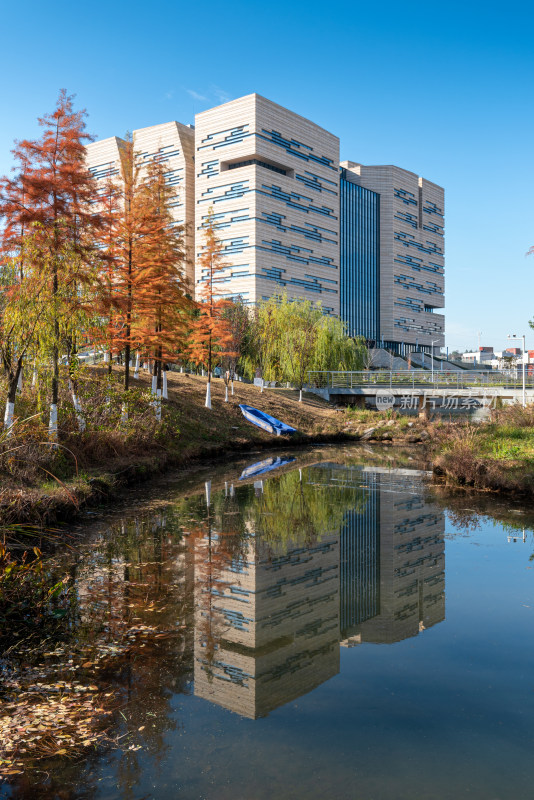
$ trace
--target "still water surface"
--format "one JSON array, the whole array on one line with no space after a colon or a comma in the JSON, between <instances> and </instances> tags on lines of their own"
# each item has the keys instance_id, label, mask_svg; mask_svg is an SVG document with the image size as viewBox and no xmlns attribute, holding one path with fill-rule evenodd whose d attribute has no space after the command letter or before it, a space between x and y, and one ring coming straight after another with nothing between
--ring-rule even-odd
<instances>
[{"instance_id":1,"label":"still water surface","mask_svg":"<svg viewBox=\"0 0 534 800\"><path fill-rule=\"evenodd\" d=\"M96 619L104 620L111 638L124 622L155 625L174 634L132 654L108 681L122 696L122 711L115 715L113 735L134 743L134 749L109 749L81 761L56 763L46 780L24 782L4 792L6 797L75 800L326 800L449 800L520 800L534 797L534 543L529 528L512 537L507 526L468 510L468 521L430 493L424 474L414 470L369 466L359 457L335 450L319 453L315 464L298 455L276 469L261 471L273 464L228 466L228 473L181 489L167 488L148 503L142 499L95 525L90 546L75 565L79 624L90 630ZM516 527L520 514L509 515Z\"/></svg>"}]
</instances>

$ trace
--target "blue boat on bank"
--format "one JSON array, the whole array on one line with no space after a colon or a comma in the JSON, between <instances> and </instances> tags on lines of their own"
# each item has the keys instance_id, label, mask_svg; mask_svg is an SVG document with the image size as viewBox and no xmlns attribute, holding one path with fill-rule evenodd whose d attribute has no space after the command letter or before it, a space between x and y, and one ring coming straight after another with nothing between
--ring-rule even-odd
<instances>
[{"instance_id":1,"label":"blue boat on bank","mask_svg":"<svg viewBox=\"0 0 534 800\"><path fill-rule=\"evenodd\" d=\"M296 433L296 429L288 425L266 413L255 408L241 403L239 406L245 418L251 423L272 434L281 435L290 435Z\"/></svg>"}]
</instances>

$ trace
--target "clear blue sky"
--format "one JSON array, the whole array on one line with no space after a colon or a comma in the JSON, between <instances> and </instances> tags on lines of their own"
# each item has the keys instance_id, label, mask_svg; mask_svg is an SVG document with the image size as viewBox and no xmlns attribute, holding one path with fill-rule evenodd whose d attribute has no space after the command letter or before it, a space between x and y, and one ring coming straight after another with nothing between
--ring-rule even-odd
<instances>
[{"instance_id":1,"label":"clear blue sky","mask_svg":"<svg viewBox=\"0 0 534 800\"><path fill-rule=\"evenodd\" d=\"M476 348L479 330L482 344L505 348L507 333L527 333L527 346L534 348L534 335L527 323L534 315L534 258L524 254L534 242L534 84L533 5L512 0L506 3L449 0L445 3L384 0L380 3L332 0L322 3L272 0L262 3L203 0L197 3L95 0L82 4L61 0L53 3L31 1L3 4L3 78L0 87L0 174L10 169L12 140L37 135L36 117L52 109L61 86L77 96L77 104L89 110L89 130L99 138L174 119L193 123L195 113L241 95L257 92L315 121L341 138L341 157L371 164L394 163L446 187L446 337L449 348Z\"/></svg>"}]
</instances>

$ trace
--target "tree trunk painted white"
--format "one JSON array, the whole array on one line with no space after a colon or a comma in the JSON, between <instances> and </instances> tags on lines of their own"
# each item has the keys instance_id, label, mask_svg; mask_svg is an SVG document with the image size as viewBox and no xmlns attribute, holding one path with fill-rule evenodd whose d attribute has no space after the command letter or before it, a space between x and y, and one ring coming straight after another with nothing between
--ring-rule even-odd
<instances>
[{"instance_id":1,"label":"tree trunk painted white","mask_svg":"<svg viewBox=\"0 0 534 800\"><path fill-rule=\"evenodd\" d=\"M225 389L225 402L228 402L229 400L228 384L227 386L226 384Z\"/></svg>"},{"instance_id":2,"label":"tree trunk painted white","mask_svg":"<svg viewBox=\"0 0 534 800\"><path fill-rule=\"evenodd\" d=\"M136 356L134 372L134 376L133 374L134 379L139 379L139 371L140 359L140 355L139 351L137 351Z\"/></svg>"},{"instance_id":3,"label":"tree trunk painted white","mask_svg":"<svg viewBox=\"0 0 534 800\"><path fill-rule=\"evenodd\" d=\"M4 428L7 438L11 436L13 431L14 417L14 403L12 402L6 401L4 420Z\"/></svg>"},{"instance_id":4,"label":"tree trunk painted white","mask_svg":"<svg viewBox=\"0 0 534 800\"><path fill-rule=\"evenodd\" d=\"M22 380L22 369L19 374L18 382L17 387L17 391L20 393L22 390L23 383Z\"/></svg>"},{"instance_id":5,"label":"tree trunk painted white","mask_svg":"<svg viewBox=\"0 0 534 800\"><path fill-rule=\"evenodd\" d=\"M234 380L232 380L231 385L231 395L234 396Z\"/></svg>"},{"instance_id":6,"label":"tree trunk painted white","mask_svg":"<svg viewBox=\"0 0 534 800\"><path fill-rule=\"evenodd\" d=\"M180 373L183 373L184 372L184 368L182 365L180 368Z\"/></svg>"},{"instance_id":7,"label":"tree trunk painted white","mask_svg":"<svg viewBox=\"0 0 534 800\"><path fill-rule=\"evenodd\" d=\"M86 428L86 424L85 420L83 416L81 403L78 398L74 392L72 392L72 396L73 404L75 411L80 432L84 432Z\"/></svg>"},{"instance_id":8,"label":"tree trunk painted white","mask_svg":"<svg viewBox=\"0 0 534 800\"><path fill-rule=\"evenodd\" d=\"M48 430L49 438L50 439L55 442L57 439L58 424L57 423L58 413L57 404L51 404L50 407L49 426Z\"/></svg>"},{"instance_id":9,"label":"tree trunk painted white","mask_svg":"<svg viewBox=\"0 0 534 800\"><path fill-rule=\"evenodd\" d=\"M127 407L125 403L123 403L121 409L121 421L120 419L121 424L123 424L127 422L128 418L128 414Z\"/></svg>"},{"instance_id":10,"label":"tree trunk painted white","mask_svg":"<svg viewBox=\"0 0 534 800\"><path fill-rule=\"evenodd\" d=\"M207 385L206 392L205 407L211 410L212 409L211 398L211 382L209 381L208 380Z\"/></svg>"},{"instance_id":11,"label":"tree trunk painted white","mask_svg":"<svg viewBox=\"0 0 534 800\"><path fill-rule=\"evenodd\" d=\"M157 382L157 376L155 375L152 376L152 381L151 390L152 394L156 394Z\"/></svg>"},{"instance_id":12,"label":"tree trunk painted white","mask_svg":"<svg viewBox=\"0 0 534 800\"><path fill-rule=\"evenodd\" d=\"M229 496L228 495L228 483L229 482L225 481L225 497Z\"/></svg>"},{"instance_id":13,"label":"tree trunk painted white","mask_svg":"<svg viewBox=\"0 0 534 800\"><path fill-rule=\"evenodd\" d=\"M261 393L265 392L264 391L264 381L262 377L261 382L260 394Z\"/></svg>"},{"instance_id":14,"label":"tree trunk painted white","mask_svg":"<svg viewBox=\"0 0 534 800\"><path fill-rule=\"evenodd\" d=\"M37 383L37 369L34 367L32 378L32 388L35 388Z\"/></svg>"},{"instance_id":15,"label":"tree trunk painted white","mask_svg":"<svg viewBox=\"0 0 534 800\"><path fill-rule=\"evenodd\" d=\"M109 363L109 354L108 352L104 352L104 363Z\"/></svg>"},{"instance_id":16,"label":"tree trunk painted white","mask_svg":"<svg viewBox=\"0 0 534 800\"><path fill-rule=\"evenodd\" d=\"M204 369L201 369L201 376L203 377L205 376L205 372Z\"/></svg>"},{"instance_id":17,"label":"tree trunk painted white","mask_svg":"<svg viewBox=\"0 0 534 800\"><path fill-rule=\"evenodd\" d=\"M162 374L163 386L163 390L162 395L163 399L168 400L168 391L167 374L167 370L164 370Z\"/></svg>"},{"instance_id":18,"label":"tree trunk painted white","mask_svg":"<svg viewBox=\"0 0 534 800\"><path fill-rule=\"evenodd\" d=\"M211 480L205 482L205 486L206 504L209 508L211 501Z\"/></svg>"},{"instance_id":19,"label":"tree trunk painted white","mask_svg":"<svg viewBox=\"0 0 534 800\"><path fill-rule=\"evenodd\" d=\"M302 390L301 388L299 391L299 402L302 402L303 395Z\"/></svg>"},{"instance_id":20,"label":"tree trunk painted white","mask_svg":"<svg viewBox=\"0 0 534 800\"><path fill-rule=\"evenodd\" d=\"M155 408L155 415L157 421L161 421L162 415L162 409L161 396L162 394L161 389L156 389L156 398L154 402Z\"/></svg>"}]
</instances>

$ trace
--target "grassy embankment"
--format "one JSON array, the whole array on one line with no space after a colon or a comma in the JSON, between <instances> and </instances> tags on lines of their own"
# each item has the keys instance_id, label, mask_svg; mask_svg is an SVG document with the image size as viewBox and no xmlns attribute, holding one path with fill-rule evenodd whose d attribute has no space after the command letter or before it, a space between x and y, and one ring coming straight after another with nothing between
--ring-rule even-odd
<instances>
[{"instance_id":1,"label":"grassy embankment","mask_svg":"<svg viewBox=\"0 0 534 800\"><path fill-rule=\"evenodd\" d=\"M523 409L519 404L492 411L491 420L478 425L467 424L435 429L433 437L433 467L436 475L442 477L448 485L471 487L478 490L488 490L520 494L530 498L534 497L534 405Z\"/></svg>"},{"instance_id":2,"label":"grassy embankment","mask_svg":"<svg viewBox=\"0 0 534 800\"><path fill-rule=\"evenodd\" d=\"M80 505L100 501L118 491L121 485L150 476L171 466L185 466L201 459L218 458L247 450L287 446L288 438L272 436L244 420L238 405L244 403L257 407L297 428L298 434L289 440L291 445L331 441L378 441L386 443L412 444L429 439L431 426L426 421L373 411L335 408L312 395L305 396L304 402L298 403L298 392L284 389L267 389L262 393L254 385L235 383L233 395L224 403L224 382L216 378L212 384L212 411L204 407L206 378L185 374L169 373L169 401L164 403L162 423L156 423L149 393L150 378L145 372L135 384L135 397L130 407L128 424L121 424L120 370L116 370L110 383L102 369L94 368L85 371L78 384L87 424L86 433L79 433L70 397L65 394L60 407L60 448L54 451L47 443L46 412L36 415L36 397L31 388L25 388L17 404L17 414L28 421L17 426L15 436L2 442L0 452L0 523L50 523L73 514Z\"/></svg>"}]
</instances>

